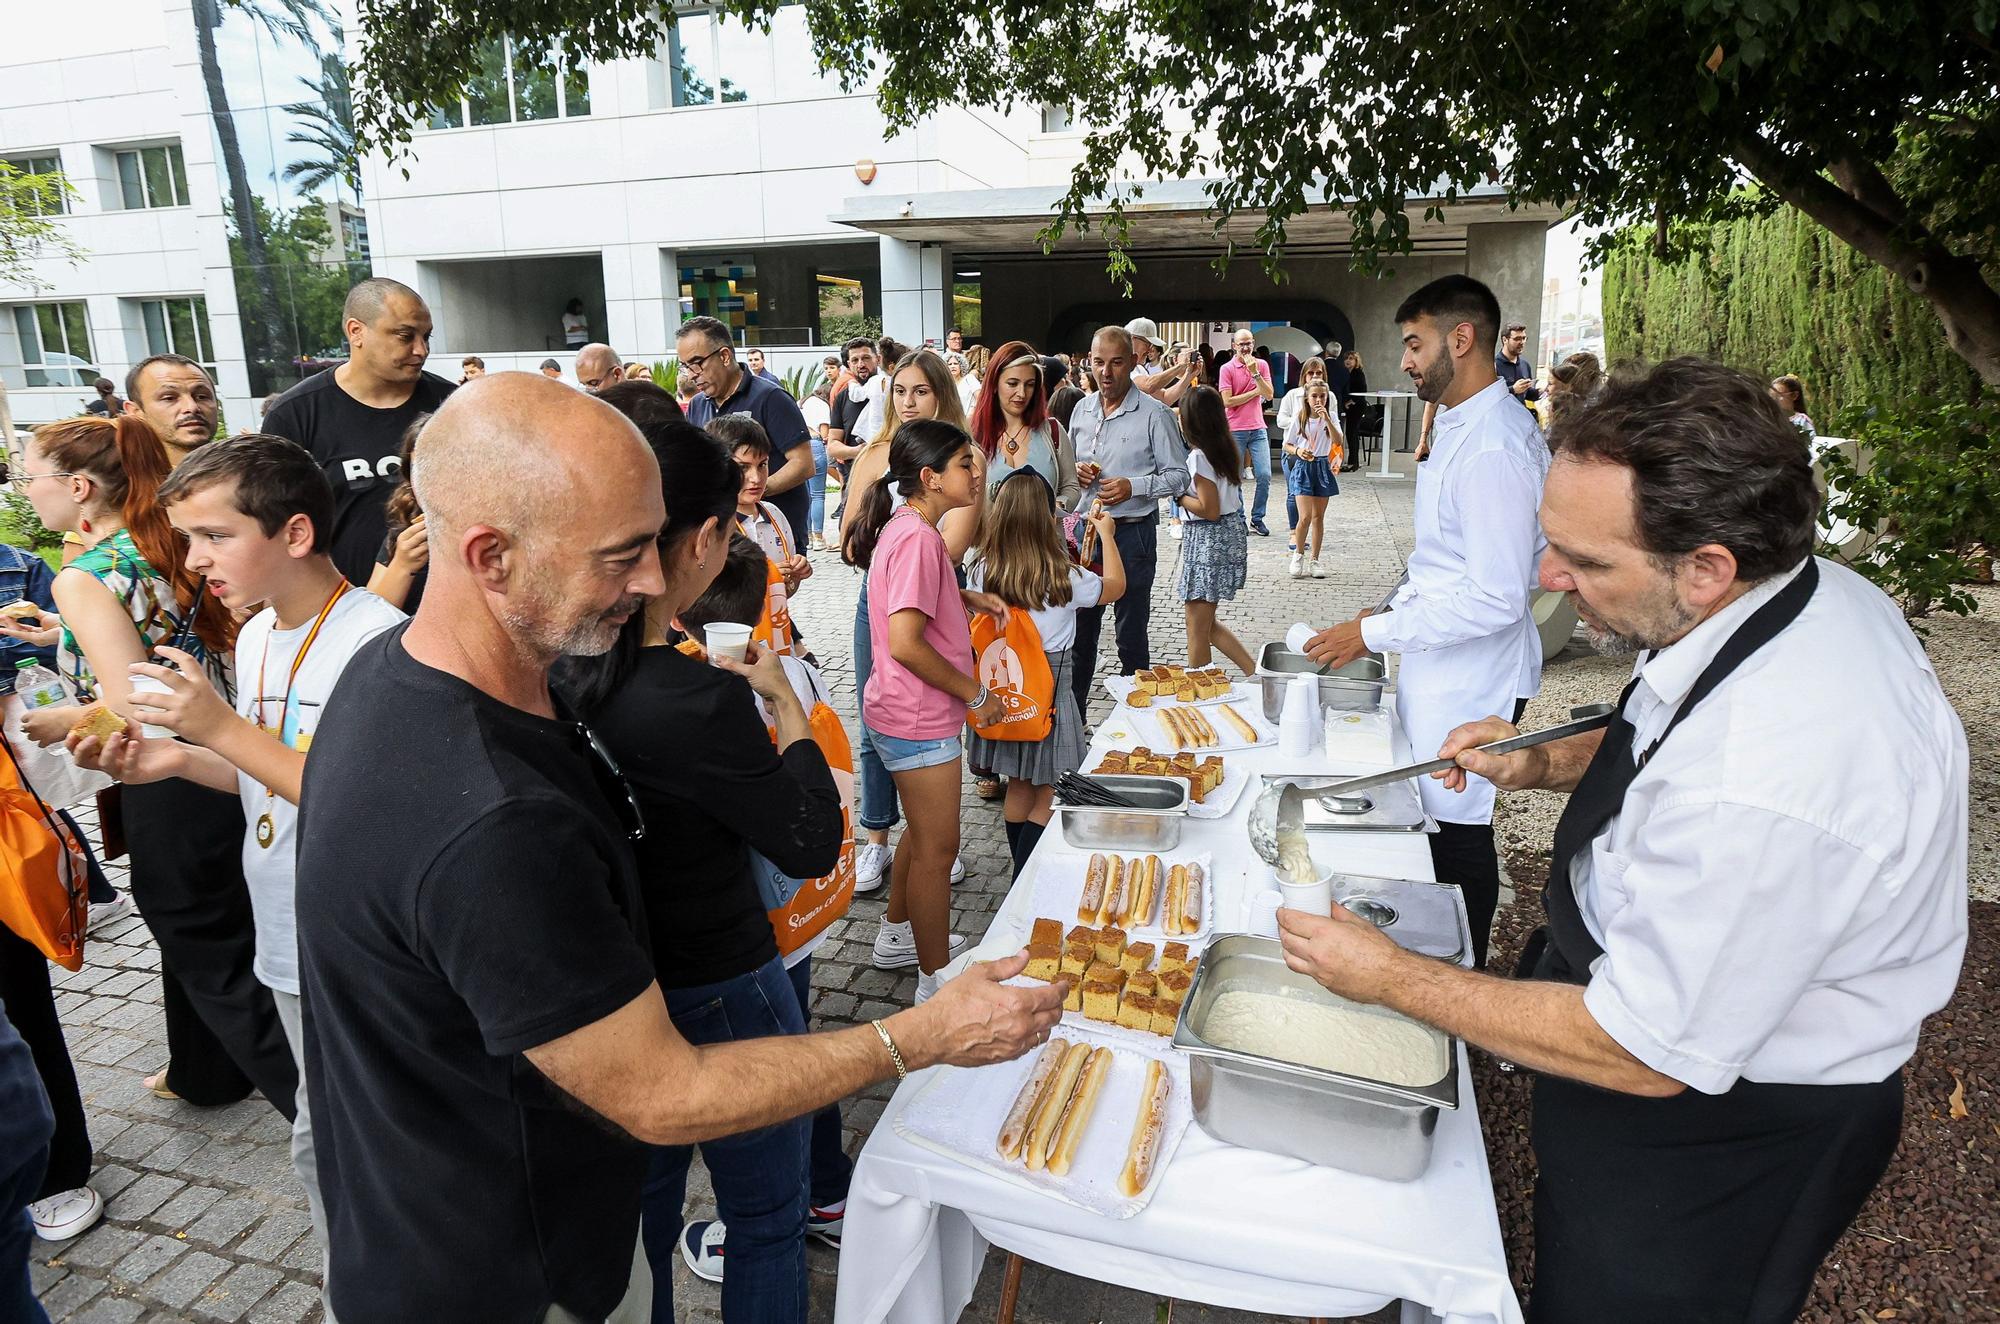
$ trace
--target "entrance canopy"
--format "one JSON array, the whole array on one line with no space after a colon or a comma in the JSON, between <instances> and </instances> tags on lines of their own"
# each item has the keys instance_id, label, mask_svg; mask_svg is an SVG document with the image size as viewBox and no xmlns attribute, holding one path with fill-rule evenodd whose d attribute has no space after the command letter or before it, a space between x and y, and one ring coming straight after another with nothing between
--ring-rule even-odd
<instances>
[{"instance_id":1,"label":"entrance canopy","mask_svg":"<svg viewBox=\"0 0 2000 1324\"><path fill-rule=\"evenodd\" d=\"M962 190L925 193L873 193L845 198L843 209L828 219L865 231L910 242L942 245L959 254L1040 251L1039 233L1053 215L1066 189L1058 185L1025 188ZM1214 253L1219 239L1211 212L1212 184L1206 180L1171 180L1128 186L1126 209L1133 249ZM1441 188L1434 197L1410 198L1405 207L1416 252L1464 252L1468 226L1484 223L1538 221L1551 226L1564 219L1563 209L1555 206L1510 206L1498 185L1480 185L1446 204ZM1344 211L1319 203L1288 222L1288 250L1328 252L1348 249L1352 226ZM1220 233L1242 245L1252 244L1262 212L1239 211ZM1094 229L1088 233L1066 232L1056 246L1057 253L1101 248L1102 236ZM1443 221L1426 219L1423 212L1434 202L1444 207ZM1089 208L1093 223L1106 214L1104 205Z\"/></svg>"}]
</instances>

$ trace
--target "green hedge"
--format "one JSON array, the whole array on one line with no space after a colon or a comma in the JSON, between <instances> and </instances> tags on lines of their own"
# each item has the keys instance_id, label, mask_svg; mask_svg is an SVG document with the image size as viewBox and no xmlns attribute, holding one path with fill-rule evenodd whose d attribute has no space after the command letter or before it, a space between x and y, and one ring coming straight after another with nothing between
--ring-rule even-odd
<instances>
[{"instance_id":1,"label":"green hedge","mask_svg":"<svg viewBox=\"0 0 2000 1324\"><path fill-rule=\"evenodd\" d=\"M1765 217L1727 221L1708 227L1708 240L1686 264L1664 264L1638 239L1614 255L1604 268L1602 298L1607 353L1610 360L1654 362L1684 354L1704 355L1768 377L1795 372L1806 385L1809 410L1821 432L1839 433L1851 412L1878 396L1901 398L1918 395L1967 400L1978 390L1977 375L1947 346L1940 324L1929 306L1888 273L1789 206Z\"/></svg>"}]
</instances>

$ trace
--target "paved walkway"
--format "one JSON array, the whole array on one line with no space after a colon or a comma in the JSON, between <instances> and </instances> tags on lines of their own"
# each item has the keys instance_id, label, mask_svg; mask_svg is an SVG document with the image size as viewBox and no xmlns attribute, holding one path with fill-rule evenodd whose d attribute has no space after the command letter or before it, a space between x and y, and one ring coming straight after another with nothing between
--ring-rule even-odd
<instances>
[{"instance_id":1,"label":"paved walkway","mask_svg":"<svg viewBox=\"0 0 2000 1324\"><path fill-rule=\"evenodd\" d=\"M166 1063L156 949L142 920L134 919L96 936L83 971L57 974L58 999L90 1118L98 1165L91 1182L110 1202L105 1223L66 1246L37 1243L34 1282L52 1319L82 1324L220 1320L284 1324L318 1320L319 1259L299 1187L290 1171L287 1124L260 1099L209 1111L153 1098L141 1078ZM1251 538L1251 583L1221 617L1254 649L1300 619L1326 624L1376 602L1397 579L1409 546L1413 482L1350 479L1329 508L1324 580L1293 581L1286 575L1282 489L1273 492L1272 539ZM915 979L874 970L867 958L884 901L861 896L814 959L815 1025L863 1024L909 1003ZM795 614L851 727L856 719L849 644L858 577L831 554L816 554L814 576L795 599ZM1020 1324L1150 1324L1160 1317L1158 1298L1033 1268L1025 1275ZM997 807L974 797L968 782L963 804L966 878L956 891L955 925L975 938L983 932L1008 887L1009 861ZM1163 534L1152 618L1156 662L1185 659L1181 607L1173 593L1179 544ZM719 1320L719 1292L681 1267L674 1284L681 1320ZM809 1252L814 1320L831 1320L837 1254L815 1243ZM850 1151L858 1153L891 1091L883 1085L845 1104ZM1000 1256L994 1255L967 1318L991 1318L997 1297ZM698 1165L690 1183L690 1216L711 1215L713 1199ZM1246 1314L1182 1305L1173 1314L1180 1321L1248 1320Z\"/></svg>"}]
</instances>

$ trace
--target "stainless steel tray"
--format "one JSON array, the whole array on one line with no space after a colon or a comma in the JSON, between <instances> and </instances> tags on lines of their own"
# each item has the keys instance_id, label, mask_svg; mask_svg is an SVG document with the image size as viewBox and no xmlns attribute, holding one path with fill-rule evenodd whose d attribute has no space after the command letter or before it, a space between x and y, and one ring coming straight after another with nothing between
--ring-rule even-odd
<instances>
[{"instance_id":1,"label":"stainless steel tray","mask_svg":"<svg viewBox=\"0 0 2000 1324\"><path fill-rule=\"evenodd\" d=\"M1298 674L1318 675L1321 707L1347 711L1367 711L1380 707L1385 686L1386 664L1380 654L1369 654L1337 670L1329 672L1303 654L1292 651L1281 641L1270 641L1261 650L1256 673L1261 691L1262 712L1268 721L1277 722L1281 713L1285 686Z\"/></svg>"},{"instance_id":2,"label":"stainless steel tray","mask_svg":"<svg viewBox=\"0 0 2000 1324\"><path fill-rule=\"evenodd\" d=\"M1473 961L1469 919L1462 891L1456 886L1440 883L1337 873L1331 876L1334 900L1355 914L1374 923L1402 947L1413 952L1470 967Z\"/></svg>"},{"instance_id":3,"label":"stainless steel tray","mask_svg":"<svg viewBox=\"0 0 2000 1324\"><path fill-rule=\"evenodd\" d=\"M1345 795L1314 796L1310 779L1288 778L1306 793L1303 804L1305 830L1313 831L1424 832L1430 821L1422 806L1419 789L1414 782L1404 781Z\"/></svg>"},{"instance_id":4,"label":"stainless steel tray","mask_svg":"<svg viewBox=\"0 0 2000 1324\"><path fill-rule=\"evenodd\" d=\"M1459 1057L1456 1039L1433 1030L1445 1043L1447 1065L1443 1078L1421 1088L1398 1086L1216 1047L1201 1036L1202 1027L1219 994L1244 987L1335 1004L1343 1002L1307 977L1287 969L1279 942L1254 935L1227 935L1212 942L1201 961L1173 1037L1173 1045L1188 1055L1196 1124L1219 1140L1394 1181L1420 1178L1429 1162L1439 1108L1458 1107ZM1366 1010L1389 1017L1396 1013L1372 1008Z\"/></svg>"},{"instance_id":5,"label":"stainless steel tray","mask_svg":"<svg viewBox=\"0 0 2000 1324\"><path fill-rule=\"evenodd\" d=\"M1093 774L1094 779L1138 802L1138 808L1107 808L1092 806L1056 806L1062 817L1062 834L1066 845L1083 849L1127 849L1161 852L1177 848L1188 815L1189 787L1181 778L1111 774Z\"/></svg>"}]
</instances>

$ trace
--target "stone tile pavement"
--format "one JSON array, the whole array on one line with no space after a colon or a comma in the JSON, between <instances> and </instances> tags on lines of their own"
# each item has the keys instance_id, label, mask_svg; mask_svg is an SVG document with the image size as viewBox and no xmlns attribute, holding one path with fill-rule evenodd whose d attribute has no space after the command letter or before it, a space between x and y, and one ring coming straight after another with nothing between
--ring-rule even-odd
<instances>
[{"instance_id":1,"label":"stone tile pavement","mask_svg":"<svg viewBox=\"0 0 2000 1324\"><path fill-rule=\"evenodd\" d=\"M64 1246L37 1243L33 1285L57 1324L165 1324L182 1321L306 1324L319 1320L319 1255L311 1236L302 1192L290 1171L287 1124L259 1098L208 1111L152 1097L141 1078L166 1063L156 950L142 920L134 918L94 937L81 972L55 970L58 1000L90 1119L98 1165L91 1181L110 1206L103 1224ZM1413 482L1348 478L1328 509L1324 579L1293 581L1286 574L1282 487L1273 492L1272 538L1251 538L1250 583L1220 616L1253 650L1300 618L1324 624L1373 604L1396 582L1410 544ZM815 1026L864 1023L909 1003L915 977L876 971L868 952L885 901L879 897L861 897L814 959ZM851 728L856 717L850 639L858 576L830 553L815 553L815 574L795 598L795 615ZM1021 1324L1149 1324L1169 1316L1160 1298L1030 1267L1024 1277ZM997 804L978 800L967 782L963 801L965 880L957 890L954 925L975 938L983 932L1006 892L1010 867ZM1174 584L1180 543L1163 534L1151 622L1156 662L1185 659L1185 636ZM679 1316L688 1321L720 1320L719 1291L680 1267L674 1284ZM814 1321L831 1320L838 1255L814 1243L809 1251ZM849 1151L858 1153L891 1092L885 1084L845 1103ZM1003 1257L994 1254L967 1318L992 1318ZM690 1217L712 1216L713 1196L697 1163L689 1187ZM1252 1316L1180 1303L1171 1314L1183 1321L1245 1321ZM1100 691L1089 720L1101 718L1109 703Z\"/></svg>"}]
</instances>

